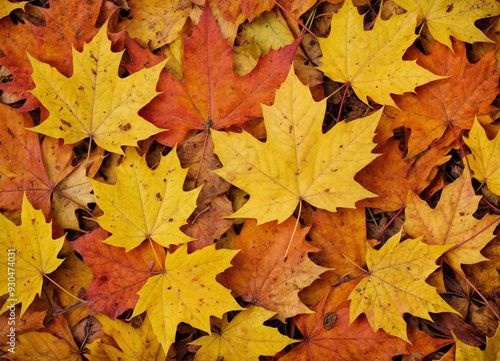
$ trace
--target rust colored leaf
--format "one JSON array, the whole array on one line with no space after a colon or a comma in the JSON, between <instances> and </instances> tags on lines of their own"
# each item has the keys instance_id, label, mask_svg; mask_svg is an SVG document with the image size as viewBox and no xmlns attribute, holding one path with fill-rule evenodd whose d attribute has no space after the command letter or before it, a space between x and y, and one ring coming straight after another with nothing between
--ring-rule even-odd
<instances>
[{"instance_id":1,"label":"rust colored leaf","mask_svg":"<svg viewBox=\"0 0 500 361\"><path fill-rule=\"evenodd\" d=\"M203 199L221 194L229 191L231 185L221 177L211 171L222 167L222 164L213 152L214 148L212 138L205 133L201 133L193 137L182 142L178 150L178 155L182 165L185 168L189 167L188 173L186 177L185 185L189 191L201 185L204 185L200 192L199 198Z\"/></svg>"},{"instance_id":2,"label":"rust colored leaf","mask_svg":"<svg viewBox=\"0 0 500 361\"><path fill-rule=\"evenodd\" d=\"M220 35L219 28L208 7L206 7L198 25L194 28L192 36L184 39L184 80L180 83L166 70L162 71L157 89L161 94L138 113L157 126L169 130L157 136L157 140L163 144L171 146L181 142L189 130L194 129L204 130L213 129L220 130L262 115L261 104L271 104L276 90L288 74L298 43L298 41L277 51L272 50L266 57L262 57L252 72L242 77L236 77L233 72L232 49Z\"/></svg>"},{"instance_id":3,"label":"rust colored leaf","mask_svg":"<svg viewBox=\"0 0 500 361\"><path fill-rule=\"evenodd\" d=\"M308 313L312 312L298 299L298 292L308 285L322 273L327 270L314 264L308 257L308 252L315 252L319 250L309 245L304 239L309 229L296 229L286 261L284 257L285 252L292 236L296 221L294 217L290 217L283 223L270 222L257 227L255 221L248 218L240 234L236 239L233 248L242 250L232 260L233 267L224 272L224 281L236 296L241 296L244 300L277 313L276 317L283 321L300 313Z\"/></svg>"},{"instance_id":4,"label":"rust colored leaf","mask_svg":"<svg viewBox=\"0 0 500 361\"><path fill-rule=\"evenodd\" d=\"M15 324L15 334L19 334L30 331L35 331L44 328L43 322L47 312L46 310L40 312L34 311L30 307L21 318L19 318L20 308L17 304L15 314L15 320L13 324L11 319L9 324L10 311L3 313L0 317L0 345L6 345L9 340L8 334L11 332L10 328Z\"/></svg>"},{"instance_id":5,"label":"rust colored leaf","mask_svg":"<svg viewBox=\"0 0 500 361\"><path fill-rule=\"evenodd\" d=\"M33 121L27 113L16 112L6 105L0 104L0 175L0 208L11 211L20 209L24 191L28 198L36 209L41 209L47 219L52 219L51 206L56 219L60 221L59 214L64 214L66 219L61 219L61 224L68 228L80 229L74 211L80 206L84 206L93 201L92 190L89 178L81 177L78 182L71 181L78 167L71 165L74 160L73 146L63 144L63 142L57 139L46 137L41 145L37 134L26 129L33 126ZM57 196L53 203L53 195Z\"/></svg>"},{"instance_id":6,"label":"rust colored leaf","mask_svg":"<svg viewBox=\"0 0 500 361\"><path fill-rule=\"evenodd\" d=\"M349 324L349 302L345 300L349 294L356 286L357 282L353 281L328 291L312 308L316 313L296 316L294 320L296 325L304 337L304 341L279 360L288 361L321 361L325 360L338 361L349 360L353 361L362 360L390 360L393 356L406 353L406 342L390 335L381 330L373 332L366 318L362 317Z\"/></svg>"},{"instance_id":7,"label":"rust colored leaf","mask_svg":"<svg viewBox=\"0 0 500 361\"><path fill-rule=\"evenodd\" d=\"M81 237L72 243L73 247L82 255L87 266L91 268L95 278L87 291L85 298L92 312L100 312L114 319L130 308L134 308L139 298L137 293L145 283L147 279L161 270L158 262L164 262L165 254L164 249L155 244L154 253L148 241L127 253L121 248L105 244L101 242L107 238L108 234L105 230L99 228ZM155 256L155 252L159 259L158 261Z\"/></svg>"},{"instance_id":8,"label":"rust colored leaf","mask_svg":"<svg viewBox=\"0 0 500 361\"><path fill-rule=\"evenodd\" d=\"M436 74L449 77L425 85L418 88L415 94L407 94L395 97L397 106L402 110L396 117L393 128L403 126L412 130L408 145L408 158L414 156L430 147L432 143L444 136L453 138L453 133L445 133L446 129L451 126L458 135L464 130L471 129L476 113L480 122L486 124L491 122L490 113L498 109L491 104L499 92L498 85L498 72L495 68L494 52L490 51L477 64L472 64L467 61L465 43L453 40L453 51L441 44L436 42L430 55L426 56L422 54L414 47L410 48L407 53L408 58L417 58L417 63Z\"/></svg>"},{"instance_id":9,"label":"rust colored leaf","mask_svg":"<svg viewBox=\"0 0 500 361\"><path fill-rule=\"evenodd\" d=\"M431 183L435 175L435 169L450 159L450 156L445 156L449 151L454 140L453 138L444 139L433 146L429 151L422 155L405 160L404 152L399 149L399 140L390 137L387 142L381 146L377 147L376 151L385 153L377 158L357 174L355 179L367 189L379 196L378 198L366 199L360 201L356 205L364 207L380 208L386 211L395 211L401 209L405 204L408 192L410 189L419 194ZM382 116L381 122L387 122L390 120Z\"/></svg>"},{"instance_id":10,"label":"rust colored leaf","mask_svg":"<svg viewBox=\"0 0 500 361\"><path fill-rule=\"evenodd\" d=\"M188 225L182 227L182 231L195 240L188 243L188 251L192 252L197 249L213 244L214 240L218 240L232 225L234 221L222 218L229 215L233 212L232 204L224 194L206 198L198 202L198 206L188 221Z\"/></svg>"},{"instance_id":11,"label":"rust colored leaf","mask_svg":"<svg viewBox=\"0 0 500 361\"><path fill-rule=\"evenodd\" d=\"M43 14L46 26L38 26L28 22L14 26L9 18L2 19L2 26L0 26L0 49L7 55L0 59L0 64L8 68L13 75L13 81L6 83L0 83L0 89L6 92L18 94L16 100L28 99L22 109L28 111L41 106L40 102L32 95L25 92L34 88L34 83L31 77L32 69L27 53L40 61L48 63L66 76L70 76L72 72L72 48L82 51L84 43L90 41L97 32L98 18L104 1L100 0L91 5L85 0L77 0L59 1L49 0L49 9L37 8ZM42 119L46 118L47 112L43 110Z\"/></svg>"}]
</instances>

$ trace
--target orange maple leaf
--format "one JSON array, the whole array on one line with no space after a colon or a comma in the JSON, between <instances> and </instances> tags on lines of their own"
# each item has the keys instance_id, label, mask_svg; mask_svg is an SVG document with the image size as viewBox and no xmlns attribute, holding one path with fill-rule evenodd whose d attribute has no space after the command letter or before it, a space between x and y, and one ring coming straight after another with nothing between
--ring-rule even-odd
<instances>
[{"instance_id":1,"label":"orange maple leaf","mask_svg":"<svg viewBox=\"0 0 500 361\"><path fill-rule=\"evenodd\" d=\"M442 137L454 138L453 132L447 130L450 126L458 136L461 131L471 129L476 113L480 122L486 124L491 122L490 113L498 109L491 104L499 93L498 84L499 72L494 68L495 60L493 51L488 52L478 63L472 64L467 60L465 43L453 40L453 51L440 43L436 42L430 55L426 56L421 53L414 47L409 49L406 56L417 59L418 64L437 74L449 77L422 86L417 89L415 94L407 94L395 97L395 101L401 111L396 117L392 129L402 126L411 129L411 134L408 144L408 159L428 149L431 144Z\"/></svg>"},{"instance_id":2,"label":"orange maple leaf","mask_svg":"<svg viewBox=\"0 0 500 361\"><path fill-rule=\"evenodd\" d=\"M84 298L92 312L98 312L108 315L111 319L115 319L127 310L135 307L139 297L137 293L151 276L157 274L161 269L157 261L164 262L165 252L163 248L153 243L154 250L149 243L145 243L126 253L124 248L108 245L102 242L108 237L108 232L101 228L97 229L79 238L71 244L83 258L86 265L90 267L95 277L87 291Z\"/></svg>"},{"instance_id":3,"label":"orange maple leaf","mask_svg":"<svg viewBox=\"0 0 500 361\"><path fill-rule=\"evenodd\" d=\"M283 257L293 234L296 219L292 216L284 222L278 225L274 222L267 223L256 227L256 221L251 219L246 221L241 232L234 242L234 249L242 249L232 260L233 267L225 271L222 276L227 287L233 290L233 294L266 309L277 312L276 317L284 322L286 318L295 316L300 313L311 313L298 297L299 291L308 286L327 269L316 265L308 258L308 253L318 251L318 249L310 245L304 240L309 228L297 229L295 234L286 261Z\"/></svg>"},{"instance_id":4,"label":"orange maple leaf","mask_svg":"<svg viewBox=\"0 0 500 361\"><path fill-rule=\"evenodd\" d=\"M393 356L405 353L406 342L389 335L385 332L380 330L374 332L365 317L360 317L349 325L349 302L345 299L356 285L356 281L350 281L325 293L312 308L316 313L305 315L299 315L294 318L295 324L303 336L305 340L279 360L288 361L318 361L329 360L333 361L356 360L390 360Z\"/></svg>"},{"instance_id":5,"label":"orange maple leaf","mask_svg":"<svg viewBox=\"0 0 500 361\"><path fill-rule=\"evenodd\" d=\"M162 71L156 91L163 92L138 113L157 126L169 130L157 136L157 141L172 147L183 140L189 130L194 129L206 130L211 129L221 130L235 124L239 124L253 118L262 116L261 104L271 104L275 91L286 77L298 45L298 41L279 50L272 50L267 56L262 58L252 72L242 77L236 77L233 72L232 49L220 34L219 28L208 7L206 6L199 23L194 29L191 37L184 39L184 80L180 82L166 70Z\"/></svg>"}]
</instances>

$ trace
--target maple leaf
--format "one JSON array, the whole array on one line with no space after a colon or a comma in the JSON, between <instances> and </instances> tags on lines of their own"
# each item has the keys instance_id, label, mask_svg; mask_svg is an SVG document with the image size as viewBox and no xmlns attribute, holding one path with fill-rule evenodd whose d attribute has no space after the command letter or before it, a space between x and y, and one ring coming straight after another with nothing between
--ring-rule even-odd
<instances>
[{"instance_id":1,"label":"maple leaf","mask_svg":"<svg viewBox=\"0 0 500 361\"><path fill-rule=\"evenodd\" d=\"M451 35L456 39L470 43L479 42L493 42L480 30L475 25L475 21L482 18L495 16L500 14L500 4L495 0L460 0L456 1L444 0L437 1L421 0L397 0L396 2L409 12L418 11L418 24L425 23L434 39L452 49Z\"/></svg>"},{"instance_id":2,"label":"maple leaf","mask_svg":"<svg viewBox=\"0 0 500 361\"><path fill-rule=\"evenodd\" d=\"M467 265L463 266L464 272L468 279L477 289L481 291L483 295L492 295L495 289L500 289L500 280L499 276L500 264L500 238L496 237L482 250L481 254L483 254L488 260L469 266Z\"/></svg>"},{"instance_id":3,"label":"maple leaf","mask_svg":"<svg viewBox=\"0 0 500 361\"><path fill-rule=\"evenodd\" d=\"M462 264L472 264L487 260L480 254L481 249L494 237L493 232L500 219L497 215L486 215L480 221L473 216L482 197L476 195L471 183L469 171L465 168L463 174L451 184L443 189L438 205L433 209L424 201L412 192L409 193L405 212L406 220L403 227L405 232L412 237L424 236L424 242L428 244L441 245L456 245L453 249L445 254L445 260L453 268L459 270Z\"/></svg>"},{"instance_id":4,"label":"maple leaf","mask_svg":"<svg viewBox=\"0 0 500 361\"><path fill-rule=\"evenodd\" d=\"M186 177L185 186L189 189L195 189L199 184L204 184L200 192L199 198L203 199L225 193L230 190L231 185L223 179L211 171L221 167L222 165L217 157L213 152L214 146L211 137L206 138L204 134L200 133L193 137L183 141L178 150L179 159L184 168L188 168L188 172ZM203 149L205 149L205 154L203 157Z\"/></svg>"},{"instance_id":5,"label":"maple leaf","mask_svg":"<svg viewBox=\"0 0 500 361\"><path fill-rule=\"evenodd\" d=\"M279 333L275 328L264 326L263 323L274 315L274 312L263 309L252 305L249 308L242 311L229 322L225 314L222 321L222 326L219 333L213 333L209 336L202 336L189 344L202 346L195 354L195 361L216 360L219 358L235 361L258 361L260 356L272 356L290 344L296 342L288 337Z\"/></svg>"},{"instance_id":6,"label":"maple leaf","mask_svg":"<svg viewBox=\"0 0 500 361\"><path fill-rule=\"evenodd\" d=\"M387 211L395 211L405 207L408 193L410 189L419 195L434 179L437 167L447 162L452 156L445 155L451 150L455 138L447 138L435 144L427 152L415 157L405 159L404 152L399 149L399 140L391 139L381 148L376 150L385 152L376 159L356 175L355 180L370 191L379 195L379 198L367 199L360 201L357 205L361 207L367 207L380 208Z\"/></svg>"},{"instance_id":7,"label":"maple leaf","mask_svg":"<svg viewBox=\"0 0 500 361\"><path fill-rule=\"evenodd\" d=\"M361 268L365 266L365 258L367 246L365 209L361 208L357 209L346 209L340 208L334 213L319 209L314 212L311 229L308 234L311 239L311 245L320 249L320 251L311 253L310 257L312 261L321 266L331 268L322 275L320 279L314 281L311 286L303 290L300 295L305 304L314 304L330 287L334 287L347 279L355 279L364 274Z\"/></svg>"},{"instance_id":8,"label":"maple leaf","mask_svg":"<svg viewBox=\"0 0 500 361\"><path fill-rule=\"evenodd\" d=\"M226 196L222 194L217 196L206 198L198 202L198 206L191 216L192 220L188 220L189 224L182 227L181 230L194 239L187 244L189 252L199 249L212 244L222 236L233 224L233 220L222 218L229 215L234 211L231 203Z\"/></svg>"},{"instance_id":9,"label":"maple leaf","mask_svg":"<svg viewBox=\"0 0 500 361\"><path fill-rule=\"evenodd\" d=\"M322 296L312 308L316 312L306 315L299 315L294 318L295 324L305 339L280 360L287 361L321 361L325 360L338 361L350 360L354 361L369 360L387 360L399 354L405 353L406 342L389 335L385 332L380 330L374 332L365 317L360 317L349 324L349 304L346 299L352 289L356 287L356 281L351 281L329 290Z\"/></svg>"},{"instance_id":10,"label":"maple leaf","mask_svg":"<svg viewBox=\"0 0 500 361\"><path fill-rule=\"evenodd\" d=\"M47 219L51 219L53 215L59 225L65 228L80 230L75 213L76 208L84 208L89 203L94 202L94 197L91 193L92 189L90 181L85 175L86 166L82 163L74 168L72 164L74 160L73 146L65 145L57 139L46 137L41 145L37 134L26 129L33 126L33 122L30 116L26 113L17 112L6 105L0 104L0 178L0 207L5 210L14 211L21 208L23 193L26 192L27 197L34 207L43 211ZM88 175L92 177L100 166L99 152L90 154Z\"/></svg>"},{"instance_id":11,"label":"maple leaf","mask_svg":"<svg viewBox=\"0 0 500 361\"><path fill-rule=\"evenodd\" d=\"M423 86L417 89L416 94L406 94L400 97L396 97L396 102L401 111L396 117L392 129L402 126L412 129L408 145L408 159L428 149L430 145L438 139L445 137L455 139L453 132L444 132L451 127L455 133L472 128L475 114L481 123L486 124L491 122L490 113L498 109L491 104L498 94L498 78L499 74L494 65L495 61L493 52L489 52L478 62L472 65L467 59L465 44L457 41L453 41L453 52L445 46L439 43L434 44L432 53L427 56L414 47L409 49L407 56L413 58L418 58L417 63L437 74L449 77Z\"/></svg>"},{"instance_id":12,"label":"maple leaf","mask_svg":"<svg viewBox=\"0 0 500 361\"><path fill-rule=\"evenodd\" d=\"M145 157L140 157L133 148L127 148L125 158L121 165L115 169L117 174L117 183L111 186L92 180L97 203L104 214L95 220L104 228L113 234L104 242L118 247L123 247L128 251L138 246L146 239L151 239L165 247L175 244L188 242L192 239L180 231L179 227L185 224L187 219L196 207L196 201L200 188L187 192L183 192L183 183L188 170L182 169L175 150L161 159L157 168L152 170L148 167Z\"/></svg>"},{"instance_id":13,"label":"maple leaf","mask_svg":"<svg viewBox=\"0 0 500 361\"><path fill-rule=\"evenodd\" d=\"M162 93L141 110L140 114L157 126L163 128L168 128L168 131L155 137L158 141L171 147L183 140L189 130L194 129L206 130L211 129L219 130L263 115L259 103L270 104L276 89L286 77L299 42L276 51L272 50L266 57L262 58L252 72L242 77L236 77L233 72L232 49L221 36L217 24L208 7L206 7L198 25L194 28L192 36L184 39L184 80L180 82L166 70L161 73L157 89Z\"/></svg>"},{"instance_id":14,"label":"maple leaf","mask_svg":"<svg viewBox=\"0 0 500 361\"><path fill-rule=\"evenodd\" d=\"M110 345L102 343L92 346L103 348L105 352L111 360L139 360L165 361L165 354L153 331L149 318L146 316L140 327L136 328L131 325L120 320L111 321L108 317L100 314L94 315L101 324L104 332L112 338L119 347L119 349Z\"/></svg>"},{"instance_id":15,"label":"maple leaf","mask_svg":"<svg viewBox=\"0 0 500 361\"><path fill-rule=\"evenodd\" d=\"M51 275L51 279L55 283L50 283L46 286L46 290L48 291L52 290L57 293L57 305L63 307L70 307L75 305L75 300L79 296L81 291L89 288L94 277L90 268L77 256L75 252L65 253L63 248L61 254L65 257L64 261ZM81 313L85 313L85 317L88 316L88 307ZM69 247L65 249L71 250L71 248ZM58 286L55 285L56 282Z\"/></svg>"},{"instance_id":16,"label":"maple leaf","mask_svg":"<svg viewBox=\"0 0 500 361\"><path fill-rule=\"evenodd\" d=\"M119 23L118 31L126 28L129 35L133 38L141 39L143 43L148 45L151 50L156 49L175 40L189 19L194 23L198 23L202 10L194 4L182 8L178 1L150 0L129 0L128 5L132 16L131 19L125 19Z\"/></svg>"},{"instance_id":17,"label":"maple leaf","mask_svg":"<svg viewBox=\"0 0 500 361\"><path fill-rule=\"evenodd\" d=\"M16 335L17 341L15 349L16 359L21 360L31 360L29 359L43 360L82 361L80 349L76 344L64 315L56 315L52 324L45 328L46 332L34 331Z\"/></svg>"},{"instance_id":18,"label":"maple leaf","mask_svg":"<svg viewBox=\"0 0 500 361\"><path fill-rule=\"evenodd\" d=\"M379 104L396 106L390 94L401 94L414 91L415 87L442 78L419 66L413 61L403 61L403 55L416 39L415 29L417 14L416 12L392 16L388 21L383 21L378 17L372 30L365 32L363 24L363 16L358 14L357 8L352 4L352 0L347 0L344 5L332 18L332 29L327 39L318 38L323 53L322 66L318 68L332 80L349 84L360 100L368 104L368 97Z\"/></svg>"},{"instance_id":19,"label":"maple leaf","mask_svg":"<svg viewBox=\"0 0 500 361\"><path fill-rule=\"evenodd\" d=\"M231 266L230 261L238 251L222 249L217 251L214 244L187 255L187 246L184 244L172 254L167 255L164 266L164 272L156 276L150 277L139 292L139 298L132 317L138 315L147 310L154 330L165 352L169 349L171 344L175 342L175 336L178 323L183 322L210 334L210 316L222 317L225 312L242 309L230 295L230 291L215 281L216 275Z\"/></svg>"},{"instance_id":20,"label":"maple leaf","mask_svg":"<svg viewBox=\"0 0 500 361\"><path fill-rule=\"evenodd\" d=\"M375 196L353 181L355 174L378 156L370 152L374 147L372 140L381 112L347 123L340 122L326 134L322 134L322 125L325 113L326 99L317 103L313 99L307 87L302 84L291 69L286 80L277 92L273 107L263 106L264 119L267 132L267 141L262 143L245 132L241 134L212 131L215 150L224 166L214 172L234 185L250 194L250 199L245 205L230 217L257 218L257 225L277 219L279 224L292 215L299 201L303 200L316 207L333 211L339 207L354 208L355 202L361 199Z\"/></svg>"},{"instance_id":21,"label":"maple leaf","mask_svg":"<svg viewBox=\"0 0 500 361\"><path fill-rule=\"evenodd\" d=\"M368 246L366 257L367 267L369 271L352 292L349 297L351 301L350 310L350 318L352 323L361 313L365 314L371 326L374 330L382 329L391 335L409 341L406 332L406 324L403 318L404 312L427 320L431 320L429 313L449 312L458 313L440 297L435 288L425 283L425 279L438 267L435 262L442 254L452 247L451 245L432 246L421 242L422 238L412 239L399 243L401 232L389 239L379 251Z\"/></svg>"},{"instance_id":22,"label":"maple leaf","mask_svg":"<svg viewBox=\"0 0 500 361\"><path fill-rule=\"evenodd\" d=\"M472 154L467 156L468 162L473 173L473 177L483 183L487 184L489 190L498 195L500 195L500 152L497 151L500 147L500 136L497 135L493 140L489 140L484 129L479 123L476 118L467 138L463 138L464 142L469 148Z\"/></svg>"},{"instance_id":23,"label":"maple leaf","mask_svg":"<svg viewBox=\"0 0 500 361\"><path fill-rule=\"evenodd\" d=\"M16 327L16 333L19 334L26 332L38 330L44 328L43 322L47 313L47 310L45 310L38 312L29 309L24 313L23 317L19 317L19 311L20 306L18 304L16 307L14 320ZM12 326L12 317L9 323L10 312L6 312L0 315L0 345L7 345L9 341L9 337L8 334L11 333L10 327Z\"/></svg>"},{"instance_id":24,"label":"maple leaf","mask_svg":"<svg viewBox=\"0 0 500 361\"><path fill-rule=\"evenodd\" d=\"M312 312L302 303L298 296L299 291L308 286L327 269L316 265L308 257L308 252L315 252L320 250L310 245L304 240L309 228L298 229L294 235L296 219L292 216L284 222L279 225L274 222L258 226L254 220L247 220L234 243L234 249L242 249L232 260L233 267L225 271L222 276L225 282L223 284L232 290L234 295L254 304L277 313L276 317L284 323L286 318L295 316L300 313L308 313ZM286 261L283 256L293 235L293 239Z\"/></svg>"},{"instance_id":25,"label":"maple leaf","mask_svg":"<svg viewBox=\"0 0 500 361\"><path fill-rule=\"evenodd\" d=\"M466 361L473 360L482 361L497 360L500 356L500 327L498 327L493 337L487 339L486 343L486 347L483 351L480 348L468 345L464 343L458 339L453 335L456 343L455 358L456 361Z\"/></svg>"},{"instance_id":26,"label":"maple leaf","mask_svg":"<svg viewBox=\"0 0 500 361\"><path fill-rule=\"evenodd\" d=\"M64 259L58 259L57 255L64 242L64 236L53 241L52 236L52 228L51 223L45 223L45 218L42 212L34 209L24 195L21 216L22 224L17 226L0 213L0 229L4 230L0 234L0 250L5 256L15 253L13 263L9 263L6 256L0 263L0 270L6 275L12 275L16 279L14 292L9 289L8 277L4 277L0 282L0 295L8 294L11 301L6 301L0 310L1 314L14 304L22 303L20 318L37 295L40 295L43 283L44 275L51 273L62 263Z\"/></svg>"},{"instance_id":27,"label":"maple leaf","mask_svg":"<svg viewBox=\"0 0 500 361\"><path fill-rule=\"evenodd\" d=\"M263 12L260 16L250 23L244 23L241 27L241 32L238 34L248 40L254 39L256 44L261 48L262 54L267 55L271 49L277 49L293 43L294 39L293 35L285 20L279 12Z\"/></svg>"},{"instance_id":28,"label":"maple leaf","mask_svg":"<svg viewBox=\"0 0 500 361\"><path fill-rule=\"evenodd\" d=\"M91 269L95 277L87 291L84 298L92 312L100 312L114 319L127 310L135 307L138 300L137 292L141 289L149 277L160 271L161 267L157 263L151 264L158 258L161 263L165 256L165 251L158 245L154 245L154 251L150 244L144 243L129 252L125 251L123 247L116 247L100 242L108 238L108 231L98 228L83 236L70 244L82 255L86 265Z\"/></svg>"},{"instance_id":29,"label":"maple leaf","mask_svg":"<svg viewBox=\"0 0 500 361\"><path fill-rule=\"evenodd\" d=\"M72 144L89 137L99 146L111 152L122 154L121 146L126 145L136 146L138 140L144 139L161 131L137 115L138 110L150 101L157 94L155 90L157 80L164 63L159 64L151 68L135 73L124 79L118 77L118 69L122 53L111 53L111 41L106 36L106 24L80 54L73 50L74 72L69 79L50 66L30 57L33 68L32 76L36 86L32 92L50 112L49 118L31 130L57 138L63 138L66 143Z\"/></svg>"},{"instance_id":30,"label":"maple leaf","mask_svg":"<svg viewBox=\"0 0 500 361\"><path fill-rule=\"evenodd\" d=\"M43 15L44 26L37 26L28 20L24 23L18 23L15 27L10 19L3 19L0 28L0 48L6 55L0 59L0 64L8 68L12 74L13 78L10 82L0 84L0 89L8 93L16 94L14 101L27 100L20 109L27 112L41 106L41 120L47 119L48 113L35 96L26 92L36 87L31 76L33 71L27 53L39 60L48 63L66 76L70 76L72 71L72 45L81 52L84 43L89 41L93 38L97 31L96 27L99 15L105 7L109 8L109 2L101 0L89 5L85 0L68 0L64 2L49 0L49 10L38 6L37 11Z\"/></svg>"}]
</instances>

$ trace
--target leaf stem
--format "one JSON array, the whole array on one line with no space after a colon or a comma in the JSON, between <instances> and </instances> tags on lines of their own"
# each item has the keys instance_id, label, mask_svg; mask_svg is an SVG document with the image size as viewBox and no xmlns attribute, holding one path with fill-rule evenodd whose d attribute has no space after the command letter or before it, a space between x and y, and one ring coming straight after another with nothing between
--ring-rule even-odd
<instances>
[{"instance_id":1,"label":"leaf stem","mask_svg":"<svg viewBox=\"0 0 500 361\"><path fill-rule=\"evenodd\" d=\"M281 5L275 0L272 1L279 7L288 15L292 18L308 32L315 38L317 39L317 37L299 20L295 17L289 12Z\"/></svg>"},{"instance_id":2,"label":"leaf stem","mask_svg":"<svg viewBox=\"0 0 500 361\"><path fill-rule=\"evenodd\" d=\"M163 272L165 272L165 271L162 264L159 260L159 258L152 243L153 242L150 237L149 239L148 239L153 252L157 263Z\"/></svg>"},{"instance_id":3,"label":"leaf stem","mask_svg":"<svg viewBox=\"0 0 500 361\"><path fill-rule=\"evenodd\" d=\"M71 293L65 289L60 285L52 279L45 274L42 275L45 277L54 284L70 296L83 304L87 303L83 300L82 300L75 296Z\"/></svg>"},{"instance_id":4,"label":"leaf stem","mask_svg":"<svg viewBox=\"0 0 500 361\"><path fill-rule=\"evenodd\" d=\"M346 86L341 103L339 109L337 120L337 122L340 122L340 118L343 107L344 102L346 97L346 95L350 86L350 83L345 83Z\"/></svg>"},{"instance_id":5,"label":"leaf stem","mask_svg":"<svg viewBox=\"0 0 500 361\"><path fill-rule=\"evenodd\" d=\"M379 239L389 226L401 213L405 208L406 207L406 203L404 203L400 210L394 215L394 216L385 226L380 232L377 238L378 239Z\"/></svg>"},{"instance_id":6,"label":"leaf stem","mask_svg":"<svg viewBox=\"0 0 500 361\"><path fill-rule=\"evenodd\" d=\"M458 270L454 269L454 271L458 273L467 283L481 298L499 321L500 321L500 317L487 300L479 291L467 278L463 273Z\"/></svg>"},{"instance_id":7,"label":"leaf stem","mask_svg":"<svg viewBox=\"0 0 500 361\"><path fill-rule=\"evenodd\" d=\"M302 204L302 200L300 200L299 203L299 207L298 216L296 219L295 226L291 236L286 250L284 259L286 263L288 253L293 239L294 237L298 226L301 213Z\"/></svg>"}]
</instances>

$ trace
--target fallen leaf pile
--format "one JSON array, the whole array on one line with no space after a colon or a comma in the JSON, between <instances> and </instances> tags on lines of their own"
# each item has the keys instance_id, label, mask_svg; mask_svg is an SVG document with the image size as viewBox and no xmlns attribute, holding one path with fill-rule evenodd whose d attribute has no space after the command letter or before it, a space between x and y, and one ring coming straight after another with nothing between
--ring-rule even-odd
<instances>
[{"instance_id":1,"label":"fallen leaf pile","mask_svg":"<svg viewBox=\"0 0 500 361\"><path fill-rule=\"evenodd\" d=\"M384 1L356 0L197 0L175 1L145 0L2 0L0 7L0 360L313 361L342 360L494 360L500 358L500 209L500 151L499 118L500 2L493 0Z\"/></svg>"}]
</instances>

